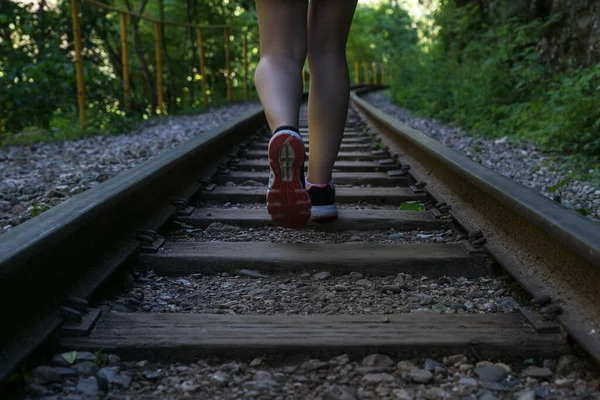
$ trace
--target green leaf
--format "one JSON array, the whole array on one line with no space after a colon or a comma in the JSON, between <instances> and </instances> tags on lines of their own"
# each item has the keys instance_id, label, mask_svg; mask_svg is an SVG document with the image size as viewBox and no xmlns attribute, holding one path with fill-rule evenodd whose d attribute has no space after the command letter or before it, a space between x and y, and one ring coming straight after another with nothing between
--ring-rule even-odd
<instances>
[{"instance_id":1,"label":"green leaf","mask_svg":"<svg viewBox=\"0 0 600 400\"><path fill-rule=\"evenodd\" d=\"M446 311L447 309L447 307L441 304L435 304L432 306L432 310L440 314Z\"/></svg>"},{"instance_id":2,"label":"green leaf","mask_svg":"<svg viewBox=\"0 0 600 400\"><path fill-rule=\"evenodd\" d=\"M69 364L73 364L75 360L77 355L77 351L73 351L69 352L63 353L61 355Z\"/></svg>"},{"instance_id":3,"label":"green leaf","mask_svg":"<svg viewBox=\"0 0 600 400\"><path fill-rule=\"evenodd\" d=\"M407 201L409 202L404 202L400 205L399 209L402 210L407 210L420 211L425 209L423 203L416 201Z\"/></svg>"},{"instance_id":4,"label":"green leaf","mask_svg":"<svg viewBox=\"0 0 600 400\"><path fill-rule=\"evenodd\" d=\"M566 178L562 180L558 183L548 188L549 193L553 193L559 189L563 188L565 186L572 181L574 177L576 174L574 173L570 173Z\"/></svg>"}]
</instances>

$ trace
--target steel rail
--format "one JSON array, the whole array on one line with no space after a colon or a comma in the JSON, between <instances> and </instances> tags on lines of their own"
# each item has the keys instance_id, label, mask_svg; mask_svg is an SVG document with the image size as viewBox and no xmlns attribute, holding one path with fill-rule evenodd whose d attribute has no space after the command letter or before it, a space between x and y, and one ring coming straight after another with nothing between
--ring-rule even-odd
<instances>
[{"instance_id":1,"label":"steel rail","mask_svg":"<svg viewBox=\"0 0 600 400\"><path fill-rule=\"evenodd\" d=\"M411 165L411 172L416 179L426 180L428 192L435 198L442 199L452 205L451 215L468 230L481 230L486 238L485 248L501 266L534 296L549 295L559 308L555 308L556 318L566 330L596 361L600 362L600 238L600 225L513 181L456 152L421 132L415 130L379 110L360 97L364 90L358 90L351 93L351 102L372 128L383 136L387 144L400 155L400 160Z\"/></svg>"},{"instance_id":2,"label":"steel rail","mask_svg":"<svg viewBox=\"0 0 600 400\"><path fill-rule=\"evenodd\" d=\"M223 156L229 154L251 131L265 124L262 108L256 106L239 118L199 136L54 207L39 216L16 227L0 237L0 367L0 381L50 335L63 322L59 309L70 296L86 298L129 257L137 253L140 243L136 238L140 230L149 229L156 230L178 210L173 201L188 198L201 187L200 178L211 176Z\"/></svg>"}]
</instances>

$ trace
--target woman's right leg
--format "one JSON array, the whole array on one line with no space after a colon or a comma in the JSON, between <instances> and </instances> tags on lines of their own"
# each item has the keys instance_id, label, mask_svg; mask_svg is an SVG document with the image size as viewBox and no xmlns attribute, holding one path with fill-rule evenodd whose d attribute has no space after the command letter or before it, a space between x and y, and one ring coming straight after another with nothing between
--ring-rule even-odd
<instances>
[{"instance_id":1,"label":"woman's right leg","mask_svg":"<svg viewBox=\"0 0 600 400\"><path fill-rule=\"evenodd\" d=\"M308 183L307 187L313 204L312 209L313 219L328 219L337 217L337 211L333 203L334 191L332 185L327 185L332 179L332 171L340 146L346 121L349 102L349 75L346 57L346 45L356 5L357 0L313 0L309 2L308 23L308 60L310 71L310 84L308 108L310 147L310 153L307 179ZM312 190L310 184L316 185Z\"/></svg>"}]
</instances>

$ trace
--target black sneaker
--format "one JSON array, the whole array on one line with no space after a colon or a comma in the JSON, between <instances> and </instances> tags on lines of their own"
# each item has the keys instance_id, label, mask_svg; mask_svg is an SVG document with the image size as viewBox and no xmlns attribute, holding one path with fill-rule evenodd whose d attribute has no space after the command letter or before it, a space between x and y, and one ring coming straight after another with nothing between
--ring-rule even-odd
<instances>
[{"instance_id":1,"label":"black sneaker","mask_svg":"<svg viewBox=\"0 0 600 400\"><path fill-rule=\"evenodd\" d=\"M333 182L326 184L317 185L315 184L310 184L307 180L306 185L307 190L311 203L311 220L315 221L332 219L336 219L338 216L338 212L335 203L335 188Z\"/></svg>"}]
</instances>

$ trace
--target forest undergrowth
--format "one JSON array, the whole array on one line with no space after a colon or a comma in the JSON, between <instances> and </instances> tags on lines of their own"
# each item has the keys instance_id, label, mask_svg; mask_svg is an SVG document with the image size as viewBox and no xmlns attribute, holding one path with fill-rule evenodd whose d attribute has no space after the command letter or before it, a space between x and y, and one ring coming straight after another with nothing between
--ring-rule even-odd
<instances>
[{"instance_id":1,"label":"forest undergrowth","mask_svg":"<svg viewBox=\"0 0 600 400\"><path fill-rule=\"evenodd\" d=\"M560 66L545 64L540 55L538 46L541 35L560 21L560 15L547 18L525 18L514 16L505 21L490 20L475 3L458 7L453 0L443 1L433 16L434 20L433 28L425 31L426 45L408 47L394 58L393 100L401 106L419 115L453 123L476 135L493 138L510 137L532 142L543 151L559 156L565 161L565 169L573 170L572 179L592 180L597 187L600 183L600 65L582 65L571 59L562 60Z\"/></svg>"}]
</instances>

